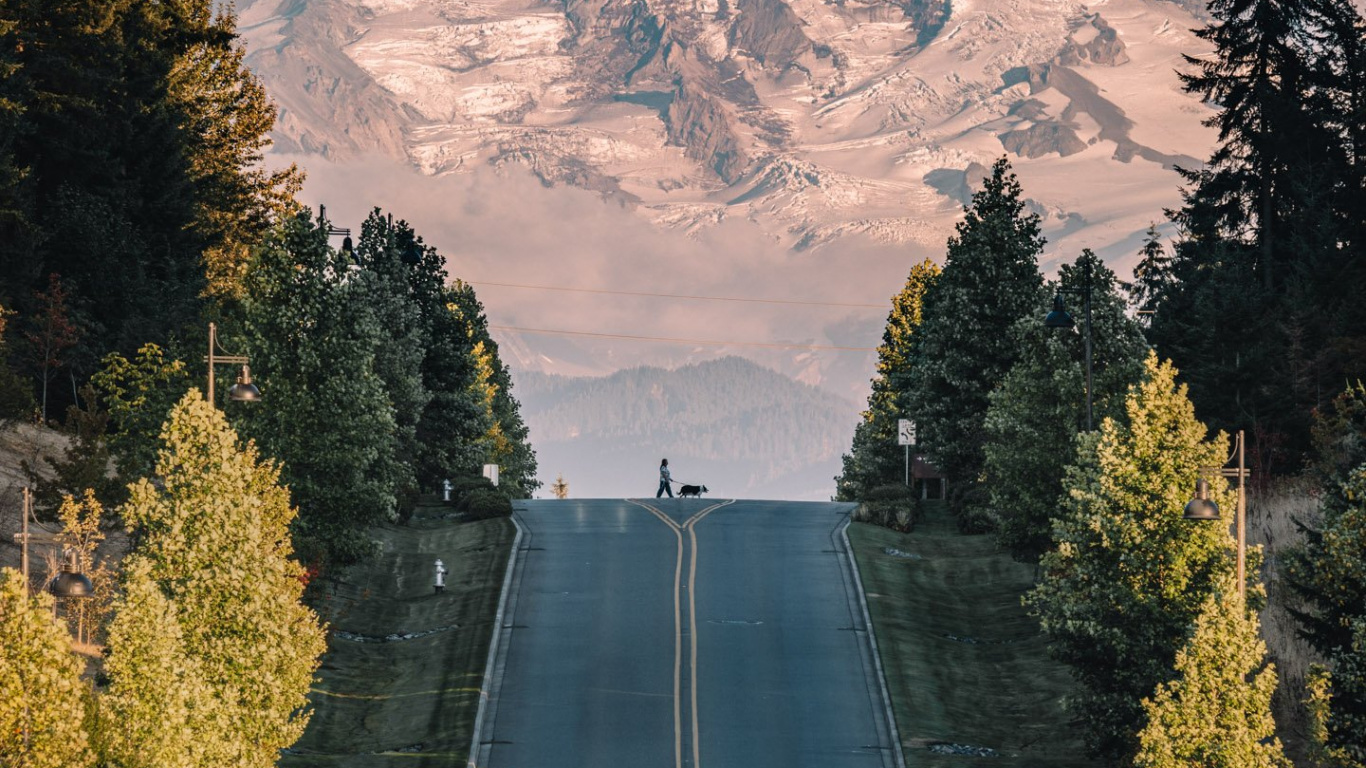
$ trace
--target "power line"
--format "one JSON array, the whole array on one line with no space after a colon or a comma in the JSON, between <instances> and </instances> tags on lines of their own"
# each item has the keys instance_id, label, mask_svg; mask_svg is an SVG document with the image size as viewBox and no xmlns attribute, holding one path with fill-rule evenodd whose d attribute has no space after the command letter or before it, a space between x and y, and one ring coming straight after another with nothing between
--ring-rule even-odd
<instances>
[{"instance_id":1,"label":"power line","mask_svg":"<svg viewBox=\"0 0 1366 768\"><path fill-rule=\"evenodd\" d=\"M622 291L571 287L535 285L499 282L466 280L471 285L525 289L645 297L772 304L870 309L887 309L891 305L793 300L672 294L645 292Z\"/></svg>"},{"instance_id":2,"label":"power line","mask_svg":"<svg viewBox=\"0 0 1366 768\"><path fill-rule=\"evenodd\" d=\"M876 348L827 345L753 342L709 340L588 332L529 328L489 324L490 329L533 334L581 336L598 338L718 346L738 346L787 349L834 351L875 352Z\"/></svg>"}]
</instances>

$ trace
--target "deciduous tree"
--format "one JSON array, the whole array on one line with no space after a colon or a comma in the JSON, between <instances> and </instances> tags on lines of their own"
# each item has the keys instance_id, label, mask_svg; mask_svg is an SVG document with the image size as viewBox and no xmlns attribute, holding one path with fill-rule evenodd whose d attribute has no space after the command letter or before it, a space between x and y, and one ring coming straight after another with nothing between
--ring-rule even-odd
<instances>
[{"instance_id":1,"label":"deciduous tree","mask_svg":"<svg viewBox=\"0 0 1366 768\"><path fill-rule=\"evenodd\" d=\"M940 274L940 268L927 259L911 268L904 288L894 297L878 353L878 361L867 408L856 428L850 453L843 456L843 471L836 479L836 498L843 501L861 500L869 489L904 480L904 459L897 445L897 421L902 418L914 419L907 404L906 390L914 384L912 341L922 321L925 296Z\"/></svg>"},{"instance_id":2,"label":"deciduous tree","mask_svg":"<svg viewBox=\"0 0 1366 768\"><path fill-rule=\"evenodd\" d=\"M191 725L206 747L202 766L274 767L280 752L299 738L309 718L306 697L325 642L316 614L301 603L303 569L292 557L290 525L296 515L276 464L261 461L254 443L240 441L221 413L193 389L172 410L163 431L163 446L156 465L157 485L146 479L136 483L122 513L139 541L134 556L144 560L150 585L138 583L140 570L133 575L134 600L151 600L142 607L143 615L119 626L138 642L153 642L143 636L173 612L186 662L184 674L198 676L208 693L196 702ZM137 689L150 683L136 662L129 660L124 680L114 679L115 689L130 691L129 707L169 706L173 724L178 727L177 700ZM175 670L173 637L162 644L128 652ZM152 589L164 596L167 606L158 603Z\"/></svg>"},{"instance_id":3,"label":"deciduous tree","mask_svg":"<svg viewBox=\"0 0 1366 768\"><path fill-rule=\"evenodd\" d=\"M88 688L80 678L82 664L71 651L71 638L52 614L52 598L44 593L30 596L21 574L12 568L0 569L0 762L8 768L86 768L95 765L86 727Z\"/></svg>"},{"instance_id":4,"label":"deciduous tree","mask_svg":"<svg viewBox=\"0 0 1366 768\"><path fill-rule=\"evenodd\" d=\"M1145 362L1143 381L1131 388L1124 403L1125 418L1107 418L1097 432L1079 437L1078 464L1066 472L1065 493L1053 532L1056 548L1042 557L1043 579L1026 599L1050 639L1053 656L1071 666L1082 690L1069 704L1087 731L1088 744L1096 754L1113 760L1131 756L1136 749L1135 726L1143 721L1140 701L1173 676L1176 653L1185 643L1206 599L1233 567L1231 540L1224 525L1198 525L1181 518L1202 467L1219 467L1227 456L1224 436L1209 440L1205 426L1196 419L1184 386L1176 385L1176 369L1150 354ZM1225 482L1215 478L1213 496L1227 520L1235 506Z\"/></svg>"},{"instance_id":5,"label":"deciduous tree","mask_svg":"<svg viewBox=\"0 0 1366 768\"><path fill-rule=\"evenodd\" d=\"M1158 686L1154 694L1142 702L1146 723L1138 735L1139 749L1134 762L1135 768L1292 768L1275 733L1270 703L1277 681L1274 665L1267 663L1265 643L1260 639L1258 618L1238 595L1235 580L1227 578L1205 598L1190 638L1175 657L1175 678Z\"/></svg>"}]
</instances>

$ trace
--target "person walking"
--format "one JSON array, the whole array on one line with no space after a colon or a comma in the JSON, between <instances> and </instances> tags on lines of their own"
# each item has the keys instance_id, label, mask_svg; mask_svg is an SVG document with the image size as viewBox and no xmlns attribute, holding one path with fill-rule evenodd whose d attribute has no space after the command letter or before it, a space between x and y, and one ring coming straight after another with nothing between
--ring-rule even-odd
<instances>
[{"instance_id":1,"label":"person walking","mask_svg":"<svg viewBox=\"0 0 1366 768\"><path fill-rule=\"evenodd\" d=\"M660 467L660 483L657 491L656 498L660 498L663 494L667 493L670 498L673 498L671 487L672 482L667 458L662 460Z\"/></svg>"}]
</instances>

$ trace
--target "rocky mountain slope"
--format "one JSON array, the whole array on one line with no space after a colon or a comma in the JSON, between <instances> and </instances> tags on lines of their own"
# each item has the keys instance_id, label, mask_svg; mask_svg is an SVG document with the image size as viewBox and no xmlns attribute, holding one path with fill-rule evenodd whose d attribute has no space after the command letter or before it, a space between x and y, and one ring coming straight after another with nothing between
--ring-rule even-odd
<instances>
[{"instance_id":1,"label":"rocky mountain slope","mask_svg":"<svg viewBox=\"0 0 1366 768\"><path fill-rule=\"evenodd\" d=\"M377 155L435 174L466 174L481 168L526 169L547 184L590 189L663 227L695 232L732 218L756 221L775 241L798 252L826 247L853 236L939 253L973 184L996 156L1011 156L1050 238L1050 256L1071 257L1088 246L1127 267L1147 225L1180 199L1174 165L1194 166L1207 155L1214 135L1200 124L1210 108L1181 92L1176 75L1182 53L1198 54L1203 46L1189 31L1200 23L1187 6L1161 0L556 0L246 0L238 7L252 65L282 108L276 149L338 161Z\"/></svg>"}]
</instances>

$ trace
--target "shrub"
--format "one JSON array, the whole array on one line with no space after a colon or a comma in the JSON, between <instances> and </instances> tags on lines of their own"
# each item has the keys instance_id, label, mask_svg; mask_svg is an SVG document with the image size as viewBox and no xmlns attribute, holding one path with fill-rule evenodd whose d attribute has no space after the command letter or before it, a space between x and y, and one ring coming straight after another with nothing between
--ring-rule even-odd
<instances>
[{"instance_id":1,"label":"shrub","mask_svg":"<svg viewBox=\"0 0 1366 768\"><path fill-rule=\"evenodd\" d=\"M875 487L866 492L864 500L855 511L853 518L857 521L870 523L902 532L909 532L920 517L920 503L909 487L894 484Z\"/></svg>"},{"instance_id":2,"label":"shrub","mask_svg":"<svg viewBox=\"0 0 1366 768\"><path fill-rule=\"evenodd\" d=\"M466 512L473 520L483 520L503 516L511 516L513 510L510 498L502 492L492 488L474 490L463 497L460 503L460 510Z\"/></svg>"}]
</instances>

